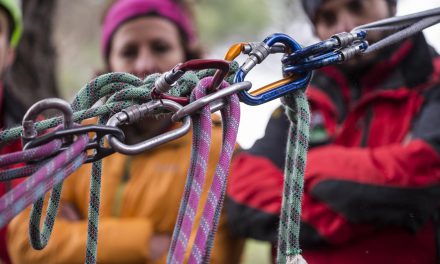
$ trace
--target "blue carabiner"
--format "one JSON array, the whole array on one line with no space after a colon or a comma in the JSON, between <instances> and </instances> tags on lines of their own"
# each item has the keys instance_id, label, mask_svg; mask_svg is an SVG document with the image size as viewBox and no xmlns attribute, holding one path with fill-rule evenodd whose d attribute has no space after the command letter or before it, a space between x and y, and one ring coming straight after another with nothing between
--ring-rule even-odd
<instances>
[{"instance_id":1,"label":"blue carabiner","mask_svg":"<svg viewBox=\"0 0 440 264\"><path fill-rule=\"evenodd\" d=\"M241 101L249 105L259 105L281 97L297 89L306 87L310 81L312 75L311 72L307 72L288 77L259 89L253 92L243 91L239 92L238 95ZM284 44L291 54L292 53L303 48L292 38L285 34L280 33L276 33L266 38L263 42L270 47L277 43L281 43ZM248 72L240 68L234 77L234 83L243 82Z\"/></svg>"},{"instance_id":2,"label":"blue carabiner","mask_svg":"<svg viewBox=\"0 0 440 264\"><path fill-rule=\"evenodd\" d=\"M334 51L329 53L317 56L307 60L299 64L289 65L285 65L283 72L285 74L292 74L304 72L308 72L330 65L341 63L365 51L368 47L368 41L360 41L355 44L349 47L339 50Z\"/></svg>"}]
</instances>

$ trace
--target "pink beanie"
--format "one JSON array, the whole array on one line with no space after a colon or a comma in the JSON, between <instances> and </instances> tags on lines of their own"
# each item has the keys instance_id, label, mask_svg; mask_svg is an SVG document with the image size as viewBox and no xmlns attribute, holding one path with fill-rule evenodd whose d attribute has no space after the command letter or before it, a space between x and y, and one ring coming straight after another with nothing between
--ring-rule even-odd
<instances>
[{"instance_id":1,"label":"pink beanie","mask_svg":"<svg viewBox=\"0 0 440 264\"><path fill-rule=\"evenodd\" d=\"M113 35L118 28L126 21L141 16L146 15L151 12L168 19L175 23L184 33L191 44L196 42L196 36L194 28L188 15L184 9L171 0L120 0L111 6L106 15L104 21L102 28L101 43L101 50L106 58L109 52L109 45Z\"/></svg>"}]
</instances>

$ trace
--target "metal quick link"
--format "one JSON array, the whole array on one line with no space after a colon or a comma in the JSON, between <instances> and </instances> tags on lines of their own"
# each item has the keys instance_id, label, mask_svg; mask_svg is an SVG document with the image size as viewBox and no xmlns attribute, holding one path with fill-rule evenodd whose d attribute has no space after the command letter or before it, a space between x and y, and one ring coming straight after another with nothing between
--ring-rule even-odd
<instances>
[{"instance_id":1,"label":"metal quick link","mask_svg":"<svg viewBox=\"0 0 440 264\"><path fill-rule=\"evenodd\" d=\"M128 145L122 142L117 138L111 135L108 136L109 145L116 151L128 155L135 155L185 135L191 129L191 118L187 116L182 119L182 126L178 128L136 144L132 145ZM120 112L110 118L107 123L107 126L116 127L120 125L125 125L137 121L136 118L140 118L155 110L163 109L167 111L176 112L183 107L179 104L169 100L165 99L149 102L132 108L124 113Z\"/></svg>"},{"instance_id":2,"label":"metal quick link","mask_svg":"<svg viewBox=\"0 0 440 264\"><path fill-rule=\"evenodd\" d=\"M119 119L120 124L129 125L127 124L132 124L140 120L147 115L162 105L162 101L150 101L150 102L143 104L139 105L135 105L128 107L115 115L115 118Z\"/></svg>"},{"instance_id":3,"label":"metal quick link","mask_svg":"<svg viewBox=\"0 0 440 264\"><path fill-rule=\"evenodd\" d=\"M340 52L342 56L342 60L341 62L348 60L359 54L363 53L368 47L368 43L367 41L363 41L359 43L359 44L351 46L347 48L342 49L338 52Z\"/></svg>"}]
</instances>

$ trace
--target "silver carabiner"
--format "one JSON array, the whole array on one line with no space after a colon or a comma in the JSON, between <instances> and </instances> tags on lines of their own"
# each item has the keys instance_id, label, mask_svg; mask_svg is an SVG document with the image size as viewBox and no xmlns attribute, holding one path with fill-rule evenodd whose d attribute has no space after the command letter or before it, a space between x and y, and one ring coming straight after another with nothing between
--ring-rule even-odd
<instances>
[{"instance_id":1,"label":"silver carabiner","mask_svg":"<svg viewBox=\"0 0 440 264\"><path fill-rule=\"evenodd\" d=\"M183 136L191 129L191 118L187 115L182 122L183 123L181 127L136 144L128 145L120 141L116 138L110 135L107 138L110 145L114 150L120 153L128 155L135 155L150 149ZM160 100L154 100L141 105L135 105L125 109L114 115L108 120L107 125L115 127L122 125L132 124L151 112L158 109L164 109L176 112L183 108L181 105L170 100L164 99Z\"/></svg>"},{"instance_id":2,"label":"silver carabiner","mask_svg":"<svg viewBox=\"0 0 440 264\"><path fill-rule=\"evenodd\" d=\"M215 112L224 107L224 101L220 100L227 96L246 90L250 90L252 86L252 83L248 81L238 82L227 87L216 91L215 93L209 94L185 106L176 112L170 119L174 122L180 121L179 120L196 112L208 104L215 102L211 108L211 112ZM218 100L222 101L214 102Z\"/></svg>"},{"instance_id":3,"label":"silver carabiner","mask_svg":"<svg viewBox=\"0 0 440 264\"><path fill-rule=\"evenodd\" d=\"M22 143L24 147L28 142L37 137L38 133L35 127L35 121L40 113L45 110L54 109L60 110L63 114L64 128L69 128L73 127L73 111L69 103L61 99L57 98L48 98L37 102L30 107L24 116L22 122L23 131L22 134Z\"/></svg>"}]
</instances>

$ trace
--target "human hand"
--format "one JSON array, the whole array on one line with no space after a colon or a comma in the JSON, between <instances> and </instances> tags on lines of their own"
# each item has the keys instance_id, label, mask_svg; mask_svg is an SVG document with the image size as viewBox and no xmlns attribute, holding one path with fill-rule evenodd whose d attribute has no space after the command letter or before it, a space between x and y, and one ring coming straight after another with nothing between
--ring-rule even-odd
<instances>
[{"instance_id":1,"label":"human hand","mask_svg":"<svg viewBox=\"0 0 440 264\"><path fill-rule=\"evenodd\" d=\"M150 254L149 255L151 260L155 261L162 257L165 253L166 254L169 248L171 243L171 239L169 235L158 234L154 234L150 241L149 250Z\"/></svg>"}]
</instances>

